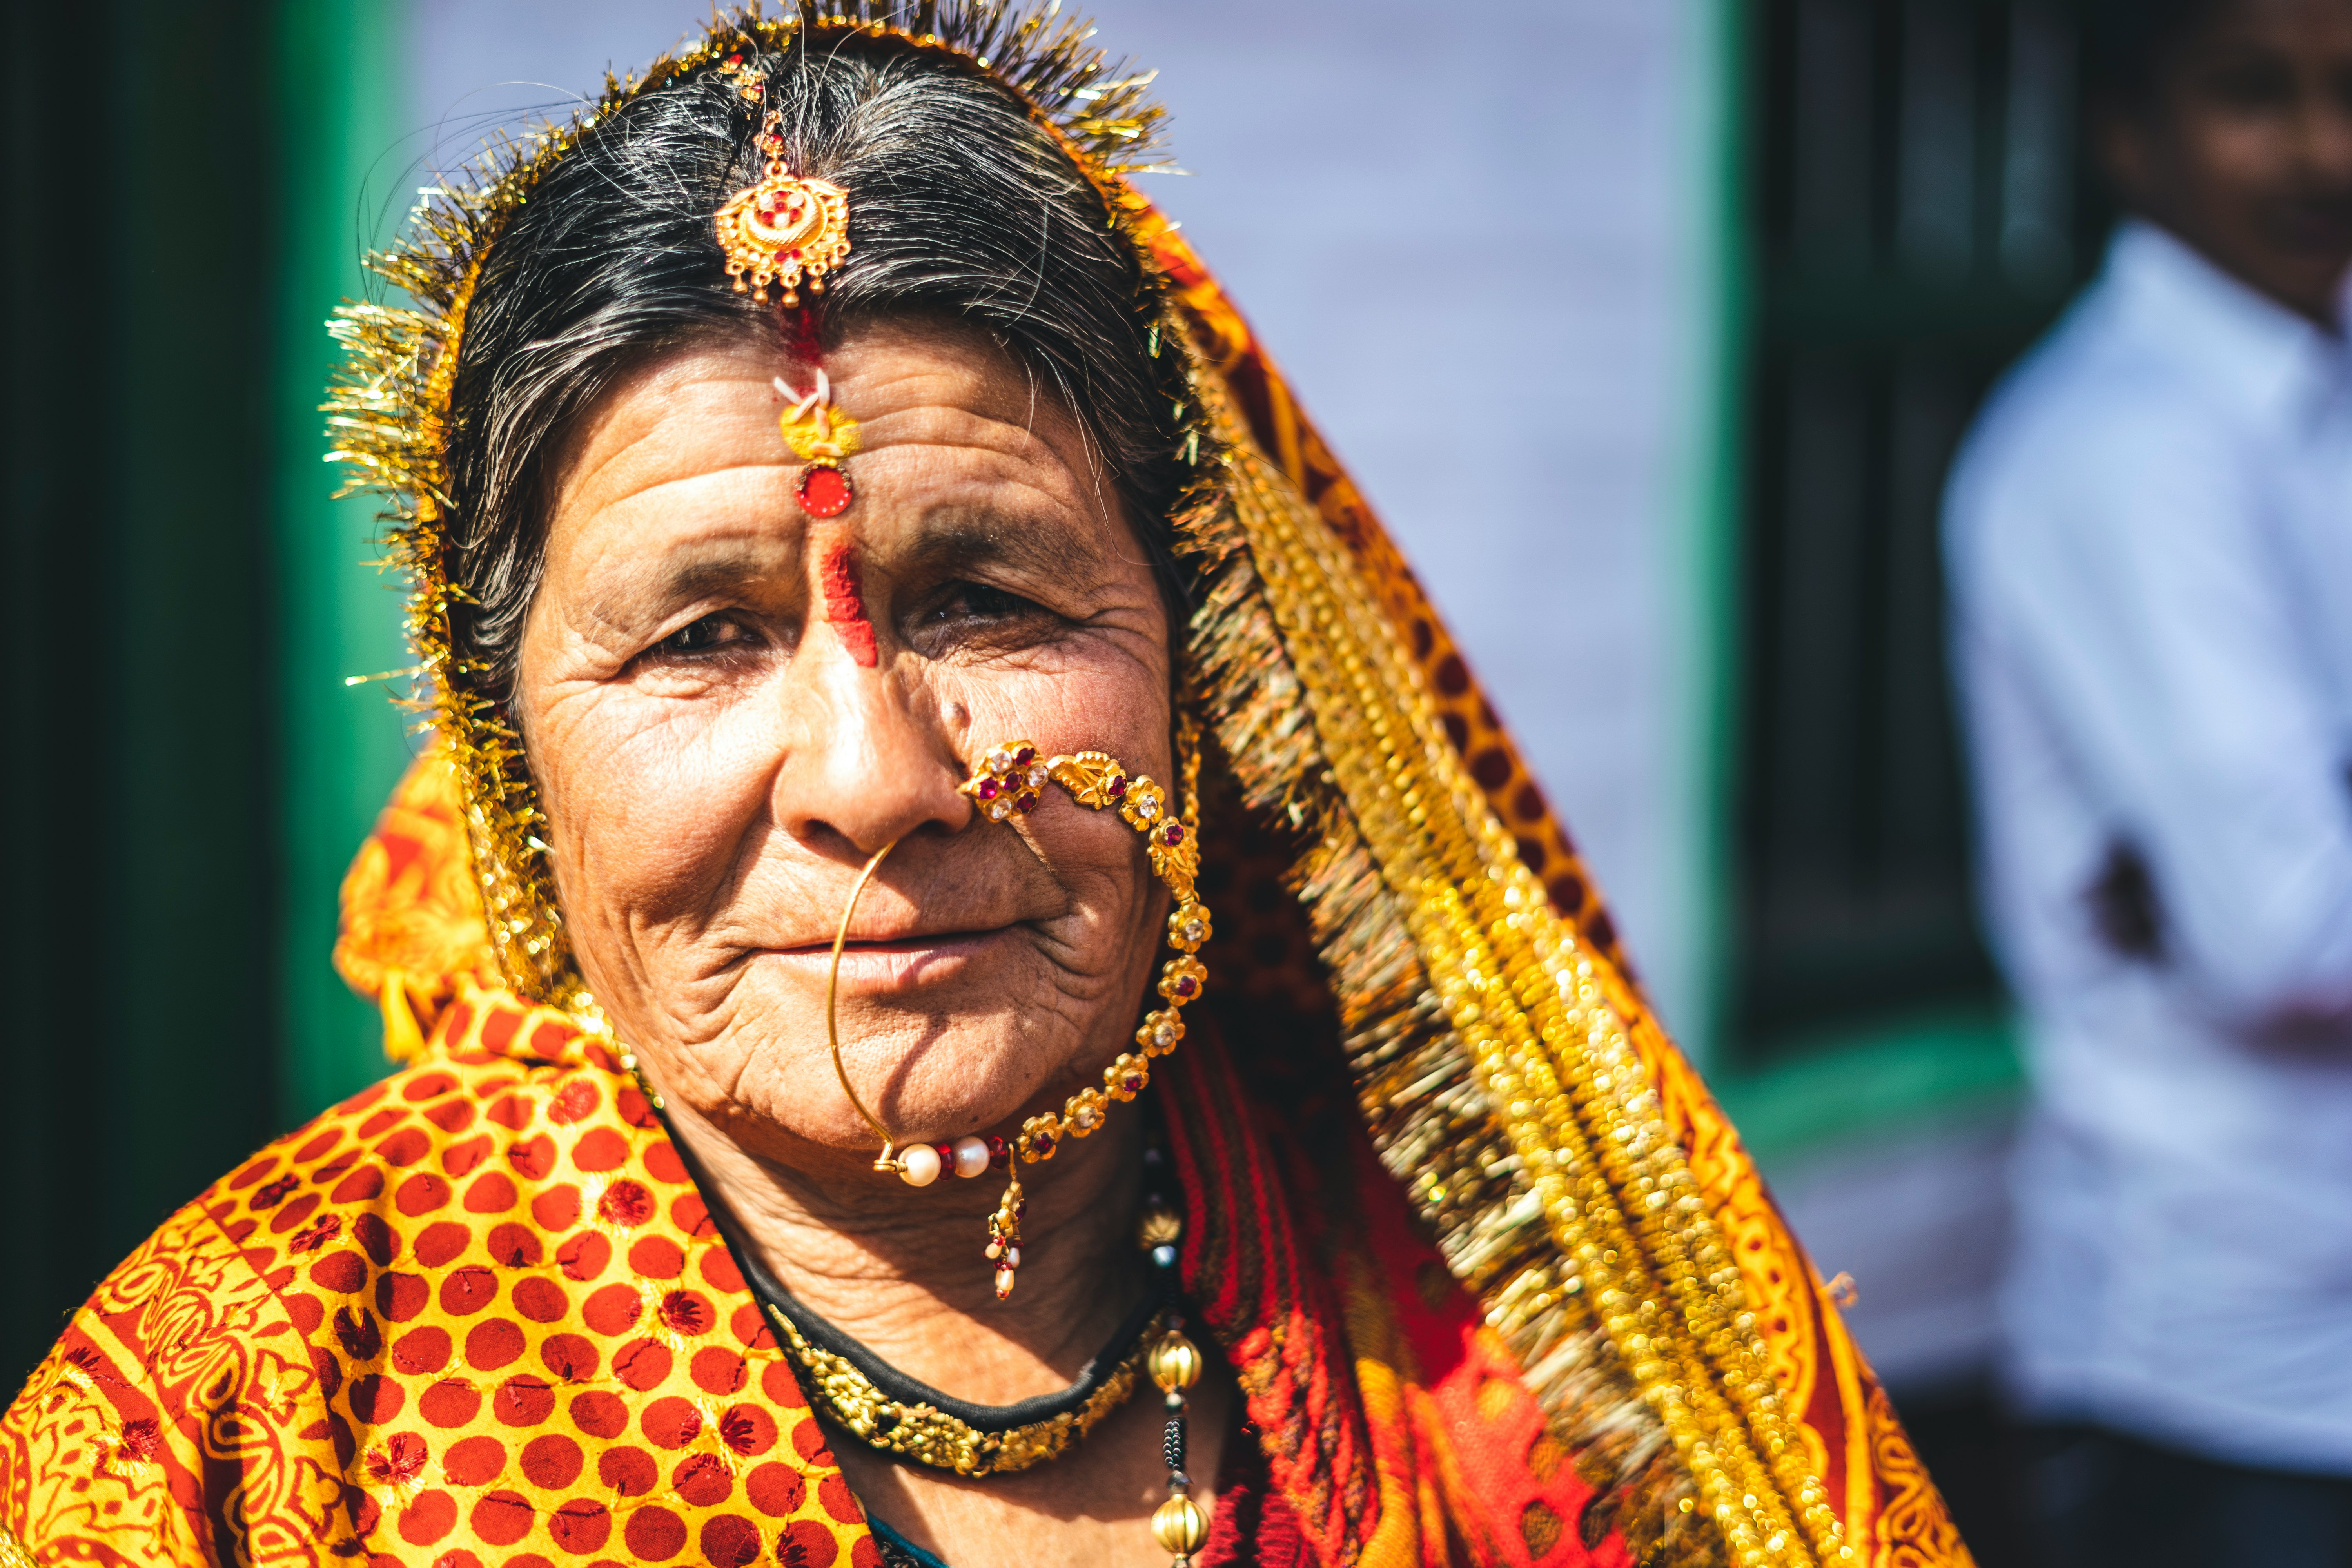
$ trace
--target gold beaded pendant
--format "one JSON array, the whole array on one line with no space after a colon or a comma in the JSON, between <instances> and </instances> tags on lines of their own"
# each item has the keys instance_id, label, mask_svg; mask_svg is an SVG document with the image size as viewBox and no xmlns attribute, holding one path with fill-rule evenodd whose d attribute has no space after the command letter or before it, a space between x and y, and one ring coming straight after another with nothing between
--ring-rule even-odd
<instances>
[{"instance_id":1,"label":"gold beaded pendant","mask_svg":"<svg viewBox=\"0 0 2352 1568\"><path fill-rule=\"evenodd\" d=\"M1042 757L1033 743L1019 740L990 748L974 775L960 787L987 820L1004 824L1036 810L1047 784L1057 784L1076 803L1094 810L1117 809L1124 822L1143 836L1152 870L1172 893L1175 905L1166 921L1166 940L1176 953L1163 964L1157 989L1164 1005L1147 1014L1134 1035L1138 1051L1122 1053L1105 1069L1101 1088L1088 1087L1069 1097L1059 1112L1041 1113L1025 1121L1012 1148L1015 1162L1028 1164L1051 1158L1065 1139L1087 1137L1105 1123L1110 1102L1130 1102L1149 1085L1150 1060L1172 1051L1185 1034L1180 1010L1201 994L1208 972L1195 955L1213 934L1210 913L1195 894L1198 871L1198 748L1188 722L1183 735L1186 775L1182 807L1172 807L1164 790L1148 776L1133 774L1108 752L1092 752ZM1020 1259L1019 1221L1024 1204L1016 1163L1009 1189L991 1224L986 1256L998 1264L994 1287L1001 1300L1013 1289Z\"/></svg>"},{"instance_id":2,"label":"gold beaded pendant","mask_svg":"<svg viewBox=\"0 0 2352 1568\"><path fill-rule=\"evenodd\" d=\"M1201 1550L1208 1537L1209 1522L1202 1510L1191 1499L1192 1480L1186 1469L1187 1391L1199 1382L1206 1368L1203 1354L1181 1331L1184 1320L1171 1311L1144 1359L1144 1369L1162 1393L1166 1415L1162 1448L1170 1496L1154 1512L1150 1524L1156 1540L1173 1555L1173 1568L1189 1568L1191 1557ZM1182 1298L1178 1246L1184 1222L1159 1190L1168 1176L1166 1158L1156 1146L1146 1149L1146 1197L1136 1232L1136 1244L1145 1251L1158 1278L1158 1291L1163 1300L1175 1304Z\"/></svg>"},{"instance_id":3,"label":"gold beaded pendant","mask_svg":"<svg viewBox=\"0 0 2352 1568\"><path fill-rule=\"evenodd\" d=\"M1150 1525L1157 1542L1173 1555L1172 1568L1189 1568L1190 1559L1207 1542L1209 1519L1190 1496L1192 1481L1184 1468L1186 1391L1195 1384L1202 1374L1205 1361L1198 1348L1182 1334L1179 1326L1172 1326L1162 1334L1147 1357L1146 1369L1163 1394L1168 1419L1162 1451L1169 1468L1169 1497L1154 1512Z\"/></svg>"},{"instance_id":4,"label":"gold beaded pendant","mask_svg":"<svg viewBox=\"0 0 2352 1568\"><path fill-rule=\"evenodd\" d=\"M1132 1101L1149 1084L1151 1060L1173 1050L1185 1035L1181 1009L1202 994L1208 972L1195 954L1213 935L1210 911L1197 900L1198 748L1193 726L1187 721L1179 738L1186 759L1183 805L1172 806L1164 789L1147 776L1133 774L1107 752L1088 752L1041 759L1035 746L1023 740L991 748L975 774L960 787L988 821L1004 823L1035 810L1047 784L1059 784L1078 804L1096 810L1112 809L1145 838L1150 868L1175 898L1165 937L1175 954L1164 963L1157 989L1163 1005L1147 1013L1133 1037L1137 1050L1120 1053L1104 1070L1100 1087L1088 1086L1067 1098L1060 1110L1029 1117L1013 1142L970 1135L944 1143L900 1145L856 1090L843 1060L836 1021L839 964L857 901L896 840L868 859L845 903L834 943L826 997L826 1025L834 1068L853 1107L883 1143L873 1168L896 1173L911 1185L924 1187L947 1173L973 1178L998 1168L1010 1172L1008 1190L990 1220L985 1257L996 1265L993 1287L1000 1300L1011 1294L1021 1261L1021 1220L1025 1205L1018 1165L1050 1159L1066 1139L1086 1137L1105 1124L1111 1103Z\"/></svg>"}]
</instances>

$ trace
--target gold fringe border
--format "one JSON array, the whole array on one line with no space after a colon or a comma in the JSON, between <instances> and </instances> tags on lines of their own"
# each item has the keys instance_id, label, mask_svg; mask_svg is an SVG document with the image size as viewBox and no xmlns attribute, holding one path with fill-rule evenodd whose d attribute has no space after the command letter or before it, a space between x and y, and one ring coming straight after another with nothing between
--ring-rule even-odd
<instances>
[{"instance_id":1,"label":"gold fringe border","mask_svg":"<svg viewBox=\"0 0 2352 1568\"><path fill-rule=\"evenodd\" d=\"M1230 464L1231 561L1245 552L1249 572L1228 571L1196 623L1196 674L1254 804L1317 822L1320 841L1300 879L1336 981L1365 1110L1387 1161L1436 1226L1455 1272L1475 1287L1578 1448L1620 1435L1629 1440L1622 1484L1643 1476L1641 1423L1610 1399L1612 1370L1631 1378L1736 1563L1850 1563L1857 1559L1775 1383L1736 1267L1713 1223L1591 956L1583 952L1463 767L1409 658L1347 551L1253 440L1215 376L1197 383ZM1651 1522L1676 1551L1675 1519ZM1267 671L1268 642L1285 651L1283 668ZM1251 626L1254 598L1274 624Z\"/></svg>"}]
</instances>

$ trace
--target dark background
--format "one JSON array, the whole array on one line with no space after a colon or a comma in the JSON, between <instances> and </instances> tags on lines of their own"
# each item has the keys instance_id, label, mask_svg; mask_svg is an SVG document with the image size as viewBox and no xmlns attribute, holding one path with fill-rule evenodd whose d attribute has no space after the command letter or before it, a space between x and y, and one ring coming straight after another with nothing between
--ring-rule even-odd
<instances>
[{"instance_id":1,"label":"dark background","mask_svg":"<svg viewBox=\"0 0 2352 1568\"><path fill-rule=\"evenodd\" d=\"M1748 199L1758 277L1747 406L1748 461L1742 526L1746 600L1734 1038L1754 1058L1847 1019L1911 1005L1992 1000L1998 985L1978 933L1969 893L1967 808L1946 668L1937 519L1942 481L1958 440L1990 384L2043 330L2098 262L2114 215L2083 153L2077 24L2070 8L2042 0L1772 0L1751 12Z\"/></svg>"},{"instance_id":2,"label":"dark background","mask_svg":"<svg viewBox=\"0 0 2352 1568\"><path fill-rule=\"evenodd\" d=\"M0 770L0 964L5 964L6 1190L15 1197L0 1298L0 1379L14 1392L88 1288L172 1210L278 1129L272 997L275 773L272 374L278 140L270 7L210 0L74 6L10 2L0 43L11 225L5 248L5 413L0 413L6 763Z\"/></svg>"}]
</instances>

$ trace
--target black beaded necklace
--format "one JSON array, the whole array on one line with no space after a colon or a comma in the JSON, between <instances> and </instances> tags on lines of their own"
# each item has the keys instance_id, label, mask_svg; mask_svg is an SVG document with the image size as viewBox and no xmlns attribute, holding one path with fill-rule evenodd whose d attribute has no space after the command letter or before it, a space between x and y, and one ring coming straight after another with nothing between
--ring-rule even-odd
<instances>
[{"instance_id":1,"label":"black beaded necklace","mask_svg":"<svg viewBox=\"0 0 2352 1568\"><path fill-rule=\"evenodd\" d=\"M1019 1470L1056 1458L1129 1398L1143 1371L1149 1347L1181 1322L1171 1245L1167 1264L1154 1268L1153 1286L1068 1386L1000 1406L958 1399L900 1371L792 1295L753 1258L741 1270L815 1405L838 1425L879 1451L971 1477Z\"/></svg>"},{"instance_id":2,"label":"black beaded necklace","mask_svg":"<svg viewBox=\"0 0 2352 1568\"><path fill-rule=\"evenodd\" d=\"M899 1371L792 1295L767 1269L721 1203L709 1203L709 1214L795 1368L810 1401L837 1425L878 1451L972 1477L1019 1470L1056 1458L1129 1397L1145 1373L1162 1392L1167 1418L1161 1437L1170 1496L1152 1515L1153 1535L1182 1568L1207 1541L1208 1519L1190 1497L1192 1479L1185 1471L1187 1395L1205 1367L1201 1351L1185 1337L1178 1246L1184 1222L1169 1200L1167 1163L1155 1137L1144 1151L1144 1193L1135 1237L1151 1264L1152 1286L1105 1345L1066 1388L997 1407L958 1399ZM673 1131L673 1143L705 1194L716 1195L702 1169Z\"/></svg>"}]
</instances>

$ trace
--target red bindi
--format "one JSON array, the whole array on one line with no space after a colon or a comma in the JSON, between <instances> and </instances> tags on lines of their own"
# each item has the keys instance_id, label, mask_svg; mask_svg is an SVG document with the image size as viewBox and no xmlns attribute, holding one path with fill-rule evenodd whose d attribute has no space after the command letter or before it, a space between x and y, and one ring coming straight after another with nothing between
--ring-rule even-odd
<instances>
[{"instance_id":1,"label":"red bindi","mask_svg":"<svg viewBox=\"0 0 2352 1568\"><path fill-rule=\"evenodd\" d=\"M795 488L795 495L804 513L822 520L836 517L845 510L855 498L853 489L845 473L835 464L827 461L810 464L803 472Z\"/></svg>"}]
</instances>

